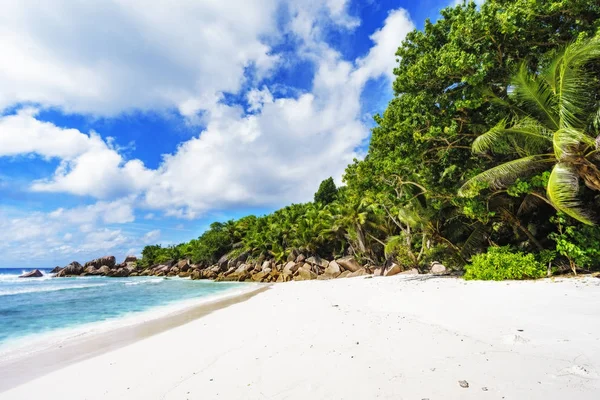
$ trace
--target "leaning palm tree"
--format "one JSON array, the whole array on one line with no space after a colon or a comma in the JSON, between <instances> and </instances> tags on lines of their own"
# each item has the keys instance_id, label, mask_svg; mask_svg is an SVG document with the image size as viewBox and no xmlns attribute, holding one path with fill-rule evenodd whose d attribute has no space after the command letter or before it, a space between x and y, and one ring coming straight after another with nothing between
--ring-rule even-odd
<instances>
[{"instance_id":1,"label":"leaning palm tree","mask_svg":"<svg viewBox=\"0 0 600 400\"><path fill-rule=\"evenodd\" d=\"M596 138L600 117L598 81L591 68L592 62L600 59L600 36L589 40L572 44L563 49L543 71L531 73L524 63L514 78L509 90L519 106L517 116L510 120L506 119L474 141L472 148L477 154L492 151L501 153L508 151L518 154L519 158L492 168L470 179L459 189L459 195L468 196L483 188L499 189L513 183L516 179L551 169L546 189L549 202L558 210L586 224L594 224L594 215L584 207L580 195L580 181L593 191L600 191L600 174L599 167L600 137Z\"/></svg>"}]
</instances>

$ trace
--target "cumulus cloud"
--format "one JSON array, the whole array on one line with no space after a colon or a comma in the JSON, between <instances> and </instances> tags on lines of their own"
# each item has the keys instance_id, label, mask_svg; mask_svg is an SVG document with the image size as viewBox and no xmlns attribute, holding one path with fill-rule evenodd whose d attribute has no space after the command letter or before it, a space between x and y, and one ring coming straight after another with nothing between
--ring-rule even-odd
<instances>
[{"instance_id":1,"label":"cumulus cloud","mask_svg":"<svg viewBox=\"0 0 600 400\"><path fill-rule=\"evenodd\" d=\"M152 179L152 172L145 168L140 160L125 160L109 138L105 141L96 133L85 134L76 129L62 128L48 122L43 122L36 119L38 109L24 108L15 114L0 117L0 156L13 156L27 154L36 154L45 158L57 158L61 160L60 165L52 178L33 182L32 190L43 192L65 192L81 195L91 195L98 198L106 198L138 192L147 186Z\"/></svg>"},{"instance_id":2,"label":"cumulus cloud","mask_svg":"<svg viewBox=\"0 0 600 400\"><path fill-rule=\"evenodd\" d=\"M0 109L20 102L33 102L62 108L70 112L112 115L135 109L158 109L178 107L200 100L198 93L214 94L225 91L236 92L244 80L244 69L251 66L261 75L267 74L277 62L277 57L269 54L269 46L260 39L275 33L278 1L274 0L180 1L176 3L164 0L121 0L110 2L95 0L80 2L57 0L49 3L32 0L7 0L2 3L3 11L0 15L0 44L5 62L0 64Z\"/></svg>"},{"instance_id":3,"label":"cumulus cloud","mask_svg":"<svg viewBox=\"0 0 600 400\"><path fill-rule=\"evenodd\" d=\"M363 79L380 75L384 75L392 82L394 78L393 71L396 64L395 54L399 45L409 32L416 29L407 11L403 9L398 9L391 11L385 21L384 26L373 34L370 38L375 44L364 58L358 60L359 70L358 74L363 75Z\"/></svg>"},{"instance_id":4,"label":"cumulus cloud","mask_svg":"<svg viewBox=\"0 0 600 400\"><path fill-rule=\"evenodd\" d=\"M49 267L58 264L63 265L75 259L82 261L113 253L119 259L130 253L139 253L144 245L156 243L160 238L160 230L148 228L143 225L135 228L129 224L135 220L132 207L133 198L109 202L98 202L91 205L72 208L60 208L50 212L24 212L19 210L4 208L0 211L0 250L3 255L1 266L29 268Z\"/></svg>"},{"instance_id":5,"label":"cumulus cloud","mask_svg":"<svg viewBox=\"0 0 600 400\"><path fill-rule=\"evenodd\" d=\"M75 129L66 129L58 127L51 123L39 121L35 118L39 110L32 108L23 108L13 115L0 116L0 156L13 156L34 153L46 158L59 158L67 160L72 160L84 153L107 148L104 142L97 134L86 135Z\"/></svg>"},{"instance_id":6,"label":"cumulus cloud","mask_svg":"<svg viewBox=\"0 0 600 400\"><path fill-rule=\"evenodd\" d=\"M359 155L355 150L367 137L369 131L361 120L360 96L366 82L371 78L391 77L397 45L414 26L405 10L397 10L389 14L383 28L371 36L374 45L366 56L353 63L342 59L339 53L327 46L321 45L314 47L310 41L305 44L317 67L311 91L296 98L280 98L273 100L268 89L251 91L248 98L251 108L260 112L248 116L235 106L219 105L204 132L199 136L182 144L175 154L169 155L156 173L156 183L147 190L145 198L148 207L169 209L170 215L193 218L197 211L246 205L280 205L295 201L308 201L321 180L329 176L340 177L348 163Z\"/></svg>"},{"instance_id":7,"label":"cumulus cloud","mask_svg":"<svg viewBox=\"0 0 600 400\"><path fill-rule=\"evenodd\" d=\"M75 224L95 224L99 222L107 224L121 224L135 221L133 206L134 197L129 198L125 198L110 202L106 202L100 201L94 204L68 209L60 208L48 214L51 218L60 221Z\"/></svg>"},{"instance_id":8,"label":"cumulus cloud","mask_svg":"<svg viewBox=\"0 0 600 400\"><path fill-rule=\"evenodd\" d=\"M237 2L183 2L180 8L158 0L151 5L134 0L99 5L94 2L75 3L64 0L53 3L52 9L27 7L28 1L10 2L0 21L0 45L5 44L16 65L0 67L0 84L9 88L0 94L0 106L25 101L86 113L107 114L136 109L163 109L176 106L183 115L192 116L202 109L205 127L197 136L180 144L174 153L165 155L160 167L150 171L141 160L127 160L119 150L93 132L87 134L36 120L33 109L24 109L13 115L0 117L1 155L33 154L62 160L53 177L33 182L32 191L63 192L109 200L125 196L124 204L109 207L110 201L98 203L89 209L62 211L64 219L86 219L80 215L100 215L104 222L128 222L136 205L184 218L194 218L207 210L249 206L274 206L310 199L321 180L331 176L339 178L348 163L361 155L356 149L369 135L361 116L360 96L367 80L383 77L391 78L396 47L414 26L405 10L391 11L383 27L372 35L373 46L365 57L347 61L322 39L324 29L333 25L341 29L354 29L360 22L348 14L346 0L328 0L317 6L307 0L284 2L251 0ZM311 61L316 69L310 90L293 97L276 97L268 86L260 83L247 92L248 109L220 101L224 92L238 92L246 78L245 69L251 66L258 83L281 59L271 51L270 41L276 41L278 22L274 15L284 4L288 14L283 31L299 39L296 56ZM84 23L94 10L95 24ZM47 71L37 65L48 65Z\"/></svg>"}]
</instances>

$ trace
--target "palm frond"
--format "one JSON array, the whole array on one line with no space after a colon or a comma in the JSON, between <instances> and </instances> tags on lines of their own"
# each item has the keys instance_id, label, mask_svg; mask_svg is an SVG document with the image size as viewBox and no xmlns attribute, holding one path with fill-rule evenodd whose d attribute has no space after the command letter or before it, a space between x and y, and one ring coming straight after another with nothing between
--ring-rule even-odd
<instances>
[{"instance_id":1,"label":"palm frond","mask_svg":"<svg viewBox=\"0 0 600 400\"><path fill-rule=\"evenodd\" d=\"M563 61L563 57L565 52L565 48L561 48L558 52L552 59L550 63L544 71L540 74L547 83L551 88L554 95L558 94L560 83L560 67Z\"/></svg>"},{"instance_id":2,"label":"palm frond","mask_svg":"<svg viewBox=\"0 0 600 400\"><path fill-rule=\"evenodd\" d=\"M595 148L595 139L578 129L568 127L557 130L554 134L553 143L554 151L558 160L566 156L576 154L581 152L580 145L584 144L589 147Z\"/></svg>"},{"instance_id":3,"label":"palm frond","mask_svg":"<svg viewBox=\"0 0 600 400\"><path fill-rule=\"evenodd\" d=\"M582 206L582 204L578 197L579 191L579 178L574 168L565 163L557 163L553 169L548 181L547 192L549 199L557 210L561 211L575 219L586 224L593 225L592 216Z\"/></svg>"},{"instance_id":4,"label":"palm frond","mask_svg":"<svg viewBox=\"0 0 600 400\"><path fill-rule=\"evenodd\" d=\"M459 190L459 196L466 197L470 195L473 190L487 186L492 189L500 189L515 182L519 177L528 176L536 172L546 169L551 164L555 162L555 157L548 155L535 155L522 158L505 163L490 169L468 180Z\"/></svg>"},{"instance_id":5,"label":"palm frond","mask_svg":"<svg viewBox=\"0 0 600 400\"><path fill-rule=\"evenodd\" d=\"M478 222L469 236L462 246L460 253L461 257L466 259L477 252L484 245L487 238L487 232L486 227L483 223Z\"/></svg>"},{"instance_id":6,"label":"palm frond","mask_svg":"<svg viewBox=\"0 0 600 400\"><path fill-rule=\"evenodd\" d=\"M560 124L556 101L551 85L545 79L530 74L525 63L523 63L520 68L518 73L513 78L513 93L516 98L531 106L536 113L548 127L552 130L558 129Z\"/></svg>"},{"instance_id":7,"label":"palm frond","mask_svg":"<svg viewBox=\"0 0 600 400\"><path fill-rule=\"evenodd\" d=\"M599 106L594 115L593 122L593 124L596 129L596 130L600 130L600 108Z\"/></svg>"},{"instance_id":8,"label":"palm frond","mask_svg":"<svg viewBox=\"0 0 600 400\"><path fill-rule=\"evenodd\" d=\"M515 150L528 152L537 152L546 150L550 147L552 139L547 129L537 121L531 118L524 118L507 128L507 120L503 119L495 126L487 132L476 138L472 145L472 150L477 153L483 153L487 151L496 151L506 143L510 143Z\"/></svg>"},{"instance_id":9,"label":"palm frond","mask_svg":"<svg viewBox=\"0 0 600 400\"><path fill-rule=\"evenodd\" d=\"M557 94L559 95L558 107L561 123L561 127L584 127L587 119L591 111L590 106L594 104L591 90L588 90L594 81L594 76L585 68L590 61L600 58L600 36L591 40L571 45L566 48L562 56L562 61L559 66L559 71L560 75L559 80L560 86Z\"/></svg>"}]
</instances>

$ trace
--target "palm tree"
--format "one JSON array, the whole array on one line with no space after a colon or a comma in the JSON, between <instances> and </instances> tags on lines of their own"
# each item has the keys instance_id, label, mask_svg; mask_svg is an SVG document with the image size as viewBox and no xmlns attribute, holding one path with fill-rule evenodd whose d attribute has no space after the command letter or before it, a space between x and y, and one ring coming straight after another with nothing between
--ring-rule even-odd
<instances>
[{"instance_id":1,"label":"palm tree","mask_svg":"<svg viewBox=\"0 0 600 400\"><path fill-rule=\"evenodd\" d=\"M370 247L368 238L375 239L377 238L368 232L370 231L374 233L385 229L379 216L376 212L376 206L365 199L353 198L345 197L331 204L332 212L334 218L332 230L334 234L345 238L354 253L372 260L376 257L371 245Z\"/></svg>"},{"instance_id":2,"label":"palm tree","mask_svg":"<svg viewBox=\"0 0 600 400\"><path fill-rule=\"evenodd\" d=\"M506 119L474 141L472 148L475 153L482 153L488 151L505 152L507 148L522 157L490 169L470 179L459 191L459 195L468 196L483 188L499 189L513 183L516 179L546 170L552 169L546 188L548 200L556 209L586 224L594 224L594 215L584 207L580 194L580 180L592 191L600 191L600 176L599 165L600 137L596 137L600 119L600 111L598 99L598 81L590 69L591 62L600 58L600 36L590 40L572 44L563 49L550 63L548 67L537 73L531 73L524 63L514 78L509 90L520 106L518 116L511 120Z\"/></svg>"}]
</instances>

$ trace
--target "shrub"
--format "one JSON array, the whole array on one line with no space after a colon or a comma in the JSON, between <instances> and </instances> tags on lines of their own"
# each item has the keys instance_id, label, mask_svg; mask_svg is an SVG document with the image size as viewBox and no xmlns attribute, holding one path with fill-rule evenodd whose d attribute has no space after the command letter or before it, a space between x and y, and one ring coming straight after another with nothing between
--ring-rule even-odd
<instances>
[{"instance_id":1,"label":"shrub","mask_svg":"<svg viewBox=\"0 0 600 400\"><path fill-rule=\"evenodd\" d=\"M471 264L465 267L466 272L464 278L468 280L502 280L535 279L544 277L547 271L546 267L536 259L533 254L524 254L520 252L513 253L509 246L503 247L490 247L486 253L473 256Z\"/></svg>"},{"instance_id":2,"label":"shrub","mask_svg":"<svg viewBox=\"0 0 600 400\"><path fill-rule=\"evenodd\" d=\"M577 268L590 269L598 268L600 256L600 227L584 225L578 223L572 224L564 214L559 213L549 220L557 225L557 232L551 233L548 237L556 242L556 253L568 259L572 271L576 274Z\"/></svg>"}]
</instances>

